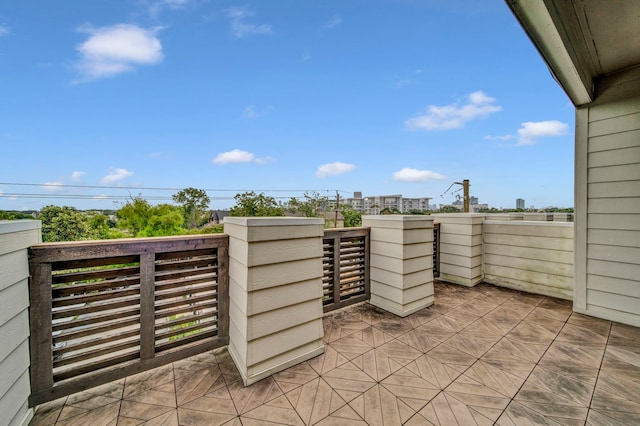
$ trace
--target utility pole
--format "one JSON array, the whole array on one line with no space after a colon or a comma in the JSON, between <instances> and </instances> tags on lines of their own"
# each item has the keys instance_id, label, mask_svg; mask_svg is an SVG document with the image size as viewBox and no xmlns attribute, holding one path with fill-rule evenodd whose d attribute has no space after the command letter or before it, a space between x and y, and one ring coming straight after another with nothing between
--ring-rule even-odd
<instances>
[{"instance_id":1,"label":"utility pole","mask_svg":"<svg viewBox=\"0 0 640 426\"><path fill-rule=\"evenodd\" d=\"M340 198L339 193L340 192L336 191L336 202L335 213L334 228L337 228L339 211L339 204Z\"/></svg>"},{"instance_id":2,"label":"utility pole","mask_svg":"<svg viewBox=\"0 0 640 426\"><path fill-rule=\"evenodd\" d=\"M470 208L469 203L470 199L469 192L469 180L465 179L462 184L463 186L463 194L464 198L463 203L464 213L469 213Z\"/></svg>"}]
</instances>

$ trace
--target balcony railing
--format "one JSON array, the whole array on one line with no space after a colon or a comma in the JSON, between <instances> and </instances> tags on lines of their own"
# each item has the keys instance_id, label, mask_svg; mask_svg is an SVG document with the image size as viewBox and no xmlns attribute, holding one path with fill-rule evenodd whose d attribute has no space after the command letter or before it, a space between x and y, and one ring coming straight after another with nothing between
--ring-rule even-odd
<instances>
[{"instance_id":1,"label":"balcony railing","mask_svg":"<svg viewBox=\"0 0 640 426\"><path fill-rule=\"evenodd\" d=\"M325 230L323 241L323 311L327 312L370 299L369 258L369 228L344 228L342 229Z\"/></svg>"},{"instance_id":2,"label":"balcony railing","mask_svg":"<svg viewBox=\"0 0 640 426\"><path fill-rule=\"evenodd\" d=\"M30 250L30 271L31 394L30 403L34 405L105 383L224 345L228 344L228 237L224 235L175 237L33 245Z\"/></svg>"}]
</instances>

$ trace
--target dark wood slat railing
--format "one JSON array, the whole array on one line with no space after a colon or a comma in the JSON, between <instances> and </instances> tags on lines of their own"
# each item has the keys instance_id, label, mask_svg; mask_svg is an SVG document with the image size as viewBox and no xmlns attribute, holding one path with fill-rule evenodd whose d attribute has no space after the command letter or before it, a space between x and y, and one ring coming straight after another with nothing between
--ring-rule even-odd
<instances>
[{"instance_id":1,"label":"dark wood slat railing","mask_svg":"<svg viewBox=\"0 0 640 426\"><path fill-rule=\"evenodd\" d=\"M30 316L31 388L30 405L36 405L228 344L229 338L228 253L228 235L198 235L192 236L40 244L30 248Z\"/></svg>"},{"instance_id":2,"label":"dark wood slat railing","mask_svg":"<svg viewBox=\"0 0 640 426\"><path fill-rule=\"evenodd\" d=\"M323 241L323 308L325 313L349 305L370 299L369 261L370 257L369 244L369 228L341 228L325 230Z\"/></svg>"}]
</instances>

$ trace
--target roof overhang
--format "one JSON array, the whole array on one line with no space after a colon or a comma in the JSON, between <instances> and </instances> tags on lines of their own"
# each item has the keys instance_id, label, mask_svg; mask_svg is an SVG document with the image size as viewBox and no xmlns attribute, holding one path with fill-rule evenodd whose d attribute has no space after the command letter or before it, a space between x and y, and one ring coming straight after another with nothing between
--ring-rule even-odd
<instances>
[{"instance_id":1,"label":"roof overhang","mask_svg":"<svg viewBox=\"0 0 640 426\"><path fill-rule=\"evenodd\" d=\"M640 32L638 28L640 21L640 0L505 0L507 4L514 14L547 64L552 74L576 106L588 104L599 100L603 96L608 100L632 95L636 96L640 95Z\"/></svg>"}]
</instances>

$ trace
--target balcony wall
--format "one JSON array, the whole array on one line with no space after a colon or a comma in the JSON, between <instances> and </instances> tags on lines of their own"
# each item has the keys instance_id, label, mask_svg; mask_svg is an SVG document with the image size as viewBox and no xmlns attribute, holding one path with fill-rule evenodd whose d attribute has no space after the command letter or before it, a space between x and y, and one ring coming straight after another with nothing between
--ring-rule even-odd
<instances>
[{"instance_id":1,"label":"balcony wall","mask_svg":"<svg viewBox=\"0 0 640 426\"><path fill-rule=\"evenodd\" d=\"M0 343L0 413L0 423L8 425L27 425L33 416L33 410L27 406L30 392L29 367L29 317L28 313L29 299L28 280L29 276L28 257L28 247L41 242L41 225L39 221L25 220L21 221L0 221Z\"/></svg>"},{"instance_id":2,"label":"balcony wall","mask_svg":"<svg viewBox=\"0 0 640 426\"><path fill-rule=\"evenodd\" d=\"M573 296L573 259L574 255L573 224L564 222L555 223L522 221L484 221L483 226L483 262L484 282L532 293L541 294L571 300Z\"/></svg>"}]
</instances>

